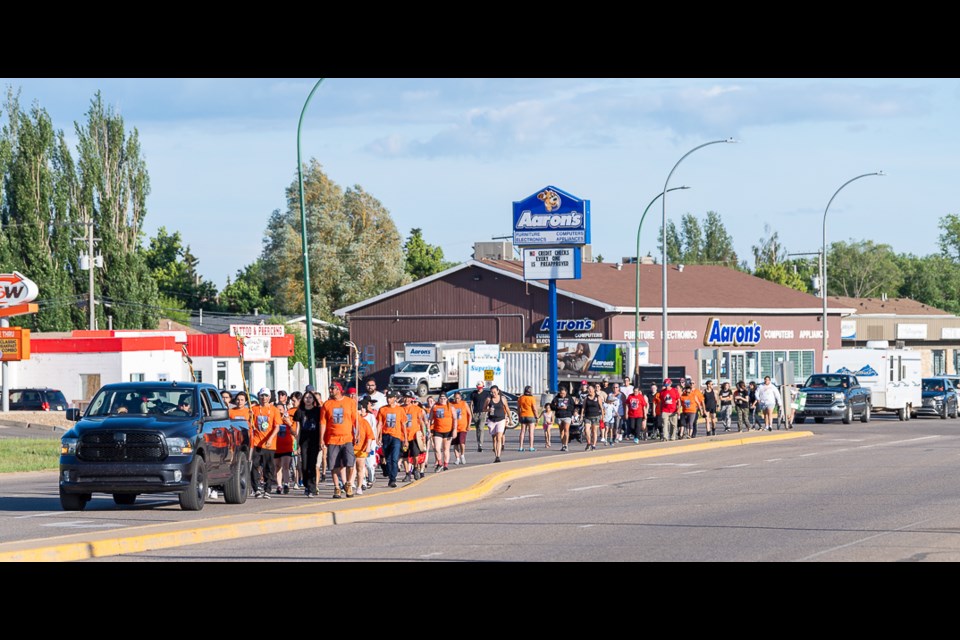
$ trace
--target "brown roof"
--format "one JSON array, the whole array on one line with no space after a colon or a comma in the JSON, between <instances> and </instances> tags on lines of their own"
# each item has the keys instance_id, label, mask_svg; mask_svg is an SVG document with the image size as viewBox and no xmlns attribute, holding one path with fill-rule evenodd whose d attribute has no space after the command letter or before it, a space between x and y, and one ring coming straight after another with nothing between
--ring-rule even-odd
<instances>
[{"instance_id":1,"label":"brown roof","mask_svg":"<svg viewBox=\"0 0 960 640\"><path fill-rule=\"evenodd\" d=\"M682 273L674 264L667 269L669 308L817 309L823 306L820 298L726 267L714 265L685 265ZM557 280L557 290L593 299L615 307L634 307L636 302L636 264L624 264L618 271L616 263L582 263L581 280ZM662 270L660 265L648 265L640 264L640 308L660 308L662 304ZM484 264L522 276L523 266L519 260L480 260ZM853 305L837 305L831 297L831 308L848 308Z\"/></svg>"},{"instance_id":2,"label":"brown roof","mask_svg":"<svg viewBox=\"0 0 960 640\"><path fill-rule=\"evenodd\" d=\"M858 298L842 296L830 296L828 300L830 304L835 304L855 309L857 315L883 314L902 315L907 316L914 315L918 316L933 315L952 315L948 312L908 298Z\"/></svg>"}]
</instances>

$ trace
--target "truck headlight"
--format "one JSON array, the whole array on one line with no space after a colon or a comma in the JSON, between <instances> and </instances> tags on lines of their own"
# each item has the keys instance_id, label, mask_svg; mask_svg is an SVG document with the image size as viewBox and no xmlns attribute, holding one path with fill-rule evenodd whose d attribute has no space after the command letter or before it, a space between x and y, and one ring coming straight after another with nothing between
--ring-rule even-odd
<instances>
[{"instance_id":1,"label":"truck headlight","mask_svg":"<svg viewBox=\"0 0 960 640\"><path fill-rule=\"evenodd\" d=\"M945 400L945 396L943 395L938 395L940 396L935 396L934 395L933 400L939 403L943 402Z\"/></svg>"},{"instance_id":2,"label":"truck headlight","mask_svg":"<svg viewBox=\"0 0 960 640\"><path fill-rule=\"evenodd\" d=\"M76 453L78 438L61 438L61 455L72 455Z\"/></svg>"},{"instance_id":3,"label":"truck headlight","mask_svg":"<svg viewBox=\"0 0 960 640\"><path fill-rule=\"evenodd\" d=\"M845 399L845 397L844 393L840 392L835 392L834 395L834 399L838 401L841 401Z\"/></svg>"},{"instance_id":4,"label":"truck headlight","mask_svg":"<svg viewBox=\"0 0 960 640\"><path fill-rule=\"evenodd\" d=\"M168 449L170 455L183 455L192 453L193 450L191 441L186 438L167 438L166 441Z\"/></svg>"}]
</instances>

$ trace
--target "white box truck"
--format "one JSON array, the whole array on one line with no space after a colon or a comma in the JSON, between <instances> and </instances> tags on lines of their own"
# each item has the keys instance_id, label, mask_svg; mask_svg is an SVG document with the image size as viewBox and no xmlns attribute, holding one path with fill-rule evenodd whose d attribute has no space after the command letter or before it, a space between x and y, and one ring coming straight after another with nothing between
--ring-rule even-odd
<instances>
[{"instance_id":1,"label":"white box truck","mask_svg":"<svg viewBox=\"0 0 960 640\"><path fill-rule=\"evenodd\" d=\"M855 375L861 386L871 390L871 410L896 412L900 420L909 420L922 404L920 352L914 350L889 348L885 341L868 342L867 348L849 348L828 350L823 353L824 373L837 373Z\"/></svg>"},{"instance_id":2,"label":"white box truck","mask_svg":"<svg viewBox=\"0 0 960 640\"><path fill-rule=\"evenodd\" d=\"M399 391L413 391L423 397L430 393L459 387L461 361L468 359L470 349L484 341L444 341L442 342L427 342L405 343L403 361L395 373L390 376L389 387Z\"/></svg>"}]
</instances>

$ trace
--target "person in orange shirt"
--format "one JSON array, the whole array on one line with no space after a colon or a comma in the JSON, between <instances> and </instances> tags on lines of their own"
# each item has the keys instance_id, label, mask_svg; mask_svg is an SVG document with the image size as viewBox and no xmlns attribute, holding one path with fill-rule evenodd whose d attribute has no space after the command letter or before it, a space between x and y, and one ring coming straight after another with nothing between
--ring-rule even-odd
<instances>
[{"instance_id":1,"label":"person in orange shirt","mask_svg":"<svg viewBox=\"0 0 960 640\"><path fill-rule=\"evenodd\" d=\"M679 439L690 438L694 437L697 418L699 411L704 411L702 395L699 391L693 388L692 384L688 382L684 387L680 397L681 417L681 422L679 430Z\"/></svg>"},{"instance_id":2,"label":"person in orange shirt","mask_svg":"<svg viewBox=\"0 0 960 640\"><path fill-rule=\"evenodd\" d=\"M289 494L291 482L296 482L296 477L291 478L292 464L297 434L297 426L293 419L300 397L288 397L285 391L278 391L276 407L280 413L282 422L279 428L277 439L276 456L279 480L276 492L278 494Z\"/></svg>"},{"instance_id":3,"label":"person in orange shirt","mask_svg":"<svg viewBox=\"0 0 960 640\"><path fill-rule=\"evenodd\" d=\"M370 400L366 396L358 400L358 418L354 441L355 469L355 474L357 481L356 495L362 495L367 473L367 461L370 451L370 446L376 439L371 422L373 416L369 413L370 407Z\"/></svg>"},{"instance_id":4,"label":"person in orange shirt","mask_svg":"<svg viewBox=\"0 0 960 640\"><path fill-rule=\"evenodd\" d=\"M385 458L389 487L397 488L397 480L399 461L401 449L406 441L407 424L407 413L404 407L398 404L398 392L389 389L386 395L387 405L380 408L377 413L378 427L378 445L382 447L382 451Z\"/></svg>"},{"instance_id":5,"label":"person in orange shirt","mask_svg":"<svg viewBox=\"0 0 960 640\"><path fill-rule=\"evenodd\" d=\"M456 427L456 417L453 410L449 405L445 394L441 393L429 412L436 462L435 472L448 470L451 443Z\"/></svg>"},{"instance_id":6,"label":"person in orange shirt","mask_svg":"<svg viewBox=\"0 0 960 640\"><path fill-rule=\"evenodd\" d=\"M358 417L356 401L344 395L342 386L336 381L329 386L330 397L321 407L320 430L323 454L331 471L334 483L334 491L333 498L341 498L341 483L345 489L346 497L354 496L353 485L356 460L354 452L355 435L358 427Z\"/></svg>"},{"instance_id":7,"label":"person in orange shirt","mask_svg":"<svg viewBox=\"0 0 960 640\"><path fill-rule=\"evenodd\" d=\"M472 412L468 403L464 401L460 391L454 393L452 402L449 403L451 410L453 411L456 425L456 434L453 439L454 452L456 457L454 464L459 465L466 464L465 459L465 447L468 431L473 419Z\"/></svg>"},{"instance_id":8,"label":"person in orange shirt","mask_svg":"<svg viewBox=\"0 0 960 640\"><path fill-rule=\"evenodd\" d=\"M282 420L280 413L272 403L270 390L266 388L261 388L258 393L259 404L252 408L252 428L251 445L253 450L251 477L255 489L254 498L269 498L276 478L275 462L276 442Z\"/></svg>"},{"instance_id":9,"label":"person in orange shirt","mask_svg":"<svg viewBox=\"0 0 960 640\"><path fill-rule=\"evenodd\" d=\"M407 413L407 420L406 425L407 431L406 474L404 478L405 483L422 477L421 460L420 455L426 453L421 447L416 438L417 433L421 431L426 439L426 415L424 410L417 401L413 391L406 391L404 396L405 404L404 408Z\"/></svg>"},{"instance_id":10,"label":"person in orange shirt","mask_svg":"<svg viewBox=\"0 0 960 640\"><path fill-rule=\"evenodd\" d=\"M656 431L657 439L664 440L663 421L661 407L661 397L656 383L652 383L650 391L649 405L652 421L648 428L652 439L654 435L652 431Z\"/></svg>"},{"instance_id":11,"label":"person in orange shirt","mask_svg":"<svg viewBox=\"0 0 960 640\"><path fill-rule=\"evenodd\" d=\"M518 410L520 427L519 452L525 451L524 446L524 441L525 433L529 431L529 451L534 452L534 433L538 415L537 400L533 395L531 386L526 386L523 393L518 399Z\"/></svg>"}]
</instances>

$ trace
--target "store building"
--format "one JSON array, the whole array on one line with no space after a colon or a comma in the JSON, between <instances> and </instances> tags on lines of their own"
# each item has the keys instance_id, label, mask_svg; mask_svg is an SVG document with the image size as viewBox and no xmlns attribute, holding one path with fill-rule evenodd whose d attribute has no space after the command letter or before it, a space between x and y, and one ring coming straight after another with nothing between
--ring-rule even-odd
<instances>
[{"instance_id":1,"label":"store building","mask_svg":"<svg viewBox=\"0 0 960 640\"><path fill-rule=\"evenodd\" d=\"M701 381L709 378L756 380L774 373L776 361L792 361L796 379L811 374L821 361L822 299L726 267L703 265L671 265L668 270L669 315L668 342L670 366L685 366L688 374ZM405 341L474 340L492 344L544 342L549 337L547 282L523 280L523 265L517 260L472 260L335 312L348 321L351 340L372 355L368 369L383 387L393 367L395 352L402 351ZM560 340L634 340L636 313L636 264L583 263L581 280L557 280ZM660 265L640 264L640 339L649 343L649 363L661 363L661 337L662 271ZM853 312L851 308L830 302L827 324L833 335L839 336L842 316ZM711 362L696 360L697 349L720 349L719 373Z\"/></svg>"},{"instance_id":2,"label":"store building","mask_svg":"<svg viewBox=\"0 0 960 640\"><path fill-rule=\"evenodd\" d=\"M886 341L890 347L901 346L917 350L921 352L921 374L925 376L960 373L960 318L947 312L908 298L858 298L830 296L829 304L853 308L853 313L842 321L841 334L843 347L864 347L869 342Z\"/></svg>"}]
</instances>

